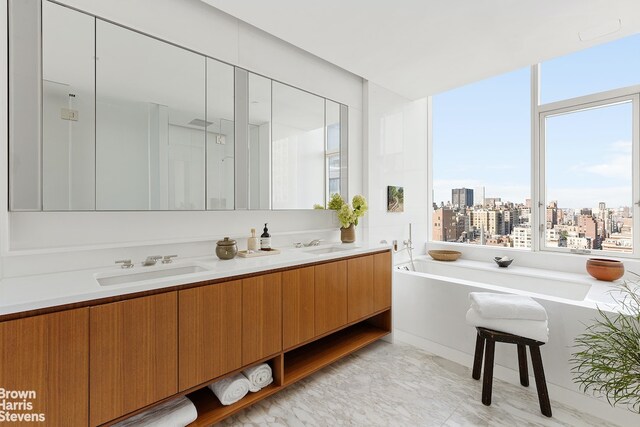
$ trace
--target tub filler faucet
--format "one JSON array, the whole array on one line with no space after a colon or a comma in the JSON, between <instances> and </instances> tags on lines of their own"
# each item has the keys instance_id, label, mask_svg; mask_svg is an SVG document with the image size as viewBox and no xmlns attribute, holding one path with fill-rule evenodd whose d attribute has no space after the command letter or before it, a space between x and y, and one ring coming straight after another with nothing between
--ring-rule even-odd
<instances>
[{"instance_id":1,"label":"tub filler faucet","mask_svg":"<svg viewBox=\"0 0 640 427\"><path fill-rule=\"evenodd\" d=\"M393 249L395 253L405 250L408 252L412 269L415 272L415 267L413 258L413 254L412 252L414 248L412 242L412 225L413 224L409 223L409 238L403 241L403 248L398 250L398 241L393 239Z\"/></svg>"}]
</instances>

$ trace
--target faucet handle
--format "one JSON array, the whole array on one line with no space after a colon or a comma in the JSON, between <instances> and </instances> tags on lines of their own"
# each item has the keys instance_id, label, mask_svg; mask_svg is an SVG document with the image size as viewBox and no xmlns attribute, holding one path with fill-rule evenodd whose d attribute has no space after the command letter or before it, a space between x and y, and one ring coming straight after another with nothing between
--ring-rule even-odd
<instances>
[{"instance_id":1,"label":"faucet handle","mask_svg":"<svg viewBox=\"0 0 640 427\"><path fill-rule=\"evenodd\" d=\"M131 268L134 266L131 260L132 259L126 259L122 260L118 260L114 262L117 264L122 264L121 268L125 269L127 268Z\"/></svg>"},{"instance_id":2,"label":"faucet handle","mask_svg":"<svg viewBox=\"0 0 640 427\"><path fill-rule=\"evenodd\" d=\"M179 256L177 255L167 255L162 257L162 264L166 264L171 263L173 262L172 258L175 258Z\"/></svg>"}]
</instances>

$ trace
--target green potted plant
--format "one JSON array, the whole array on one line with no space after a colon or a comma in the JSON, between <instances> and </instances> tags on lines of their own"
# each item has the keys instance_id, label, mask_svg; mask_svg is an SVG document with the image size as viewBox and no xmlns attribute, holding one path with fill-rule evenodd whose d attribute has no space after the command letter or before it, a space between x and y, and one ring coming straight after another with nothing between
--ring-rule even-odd
<instances>
[{"instance_id":1,"label":"green potted plant","mask_svg":"<svg viewBox=\"0 0 640 427\"><path fill-rule=\"evenodd\" d=\"M352 200L352 206L345 202L341 195L335 192L331 197L328 205L328 209L336 211L338 219L341 225L341 241L344 243L353 243L356 237L355 232L355 226L357 226L359 218L363 216L368 209L368 206L365 198L361 195L355 195ZM315 205L314 208L319 209L325 209L319 205Z\"/></svg>"},{"instance_id":2,"label":"green potted plant","mask_svg":"<svg viewBox=\"0 0 640 427\"><path fill-rule=\"evenodd\" d=\"M621 310L615 313L605 312L598 306L598 317L592 325L588 326L585 332L576 338L575 343L576 350L571 359L574 380L583 392L590 392L596 395L605 396L611 406L623 405L633 412L640 413L640 283L636 281L626 282L619 288L623 296L616 299Z\"/></svg>"}]
</instances>

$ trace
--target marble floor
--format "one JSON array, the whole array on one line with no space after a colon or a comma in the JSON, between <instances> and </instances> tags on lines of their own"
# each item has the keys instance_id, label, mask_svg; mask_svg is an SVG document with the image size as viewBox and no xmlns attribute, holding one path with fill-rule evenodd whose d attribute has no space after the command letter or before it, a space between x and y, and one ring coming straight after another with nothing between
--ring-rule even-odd
<instances>
[{"instance_id":1,"label":"marble floor","mask_svg":"<svg viewBox=\"0 0 640 427\"><path fill-rule=\"evenodd\" d=\"M379 341L357 352L237 414L223 421L220 425L235 426L479 426L611 426L605 421L586 415L552 400L553 418L546 418L540 413L533 381L533 394L522 387L494 379L493 402L489 408L480 403L481 382L472 379L469 368L449 361L408 345L387 343Z\"/></svg>"}]
</instances>

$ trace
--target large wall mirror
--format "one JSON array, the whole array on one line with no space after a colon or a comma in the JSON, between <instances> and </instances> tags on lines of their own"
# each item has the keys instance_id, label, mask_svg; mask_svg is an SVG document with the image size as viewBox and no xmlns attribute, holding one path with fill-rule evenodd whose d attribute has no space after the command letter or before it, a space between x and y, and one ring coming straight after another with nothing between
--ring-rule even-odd
<instances>
[{"instance_id":1,"label":"large wall mirror","mask_svg":"<svg viewBox=\"0 0 640 427\"><path fill-rule=\"evenodd\" d=\"M86 14L46 0L9 0L10 59L10 209L14 211L104 211L276 209L312 209L315 204L325 205L332 192L346 193L347 107L319 96Z\"/></svg>"}]
</instances>

